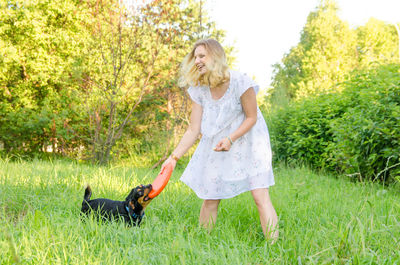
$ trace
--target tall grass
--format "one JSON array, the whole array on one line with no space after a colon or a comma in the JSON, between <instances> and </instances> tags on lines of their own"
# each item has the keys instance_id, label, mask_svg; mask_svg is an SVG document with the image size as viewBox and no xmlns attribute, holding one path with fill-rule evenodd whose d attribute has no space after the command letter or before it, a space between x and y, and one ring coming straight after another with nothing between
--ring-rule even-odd
<instances>
[{"instance_id":1,"label":"tall grass","mask_svg":"<svg viewBox=\"0 0 400 265\"><path fill-rule=\"evenodd\" d=\"M122 201L133 186L150 183L158 172L145 169L122 166L98 167L63 161L10 162L0 159L0 264L18 263L23 264L398 264L400 260L400 203L398 189L365 183L355 183L316 173L304 168L287 168L278 166L275 170L276 185L270 189L270 194L279 216L280 238L273 246L264 239L259 223L257 210L249 192L221 202L216 227L210 234L198 226L198 216L201 202L190 189L178 180L183 169L176 169L166 189L152 201L140 228L128 228L120 223L100 223L90 218L86 222L80 221L79 214L85 184L90 183L93 190L93 198L104 197Z\"/></svg>"}]
</instances>

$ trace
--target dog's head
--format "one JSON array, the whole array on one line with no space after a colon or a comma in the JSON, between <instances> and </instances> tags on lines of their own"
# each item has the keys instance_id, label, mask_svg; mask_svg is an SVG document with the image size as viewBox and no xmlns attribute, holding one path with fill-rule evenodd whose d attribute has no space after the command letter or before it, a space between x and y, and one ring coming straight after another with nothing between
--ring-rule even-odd
<instances>
[{"instance_id":1,"label":"dog's head","mask_svg":"<svg viewBox=\"0 0 400 265\"><path fill-rule=\"evenodd\" d=\"M131 209L134 213L138 215L142 215L144 210L151 201L152 199L148 197L149 192L153 189L151 184L148 185L140 185L131 190L129 194L125 199Z\"/></svg>"}]
</instances>

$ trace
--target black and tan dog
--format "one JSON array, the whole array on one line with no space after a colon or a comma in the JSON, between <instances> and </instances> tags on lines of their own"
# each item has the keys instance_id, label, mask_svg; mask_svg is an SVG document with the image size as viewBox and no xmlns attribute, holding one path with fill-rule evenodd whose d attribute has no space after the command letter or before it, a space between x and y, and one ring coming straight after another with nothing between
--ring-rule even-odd
<instances>
[{"instance_id":1,"label":"black and tan dog","mask_svg":"<svg viewBox=\"0 0 400 265\"><path fill-rule=\"evenodd\" d=\"M92 192L90 186L88 185L85 191L84 198L82 204L81 212L87 215L92 212L99 215L96 217L102 217L109 220L119 220L121 217L127 224L135 226L139 226L141 222L144 215L144 211L146 207L152 199L147 196L152 189L151 184L145 186L144 185L140 185L131 190L131 191L124 201L116 201L108 199L101 198L90 200Z\"/></svg>"}]
</instances>

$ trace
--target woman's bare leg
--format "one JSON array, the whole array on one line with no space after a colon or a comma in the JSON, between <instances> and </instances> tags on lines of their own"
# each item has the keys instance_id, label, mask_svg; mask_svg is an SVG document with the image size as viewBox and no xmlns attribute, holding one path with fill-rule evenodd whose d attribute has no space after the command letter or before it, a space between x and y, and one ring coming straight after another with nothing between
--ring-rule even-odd
<instances>
[{"instance_id":1,"label":"woman's bare leg","mask_svg":"<svg viewBox=\"0 0 400 265\"><path fill-rule=\"evenodd\" d=\"M199 220L200 225L207 229L211 231L215 223L217 218L218 206L220 202L220 200L204 200L204 201L201 208Z\"/></svg>"},{"instance_id":2,"label":"woman's bare leg","mask_svg":"<svg viewBox=\"0 0 400 265\"><path fill-rule=\"evenodd\" d=\"M269 196L268 188L263 188L257 189L251 191L253 197L259 212L260 217L260 221L264 235L269 239L272 239L274 243L279 236L278 225L278 218Z\"/></svg>"}]
</instances>

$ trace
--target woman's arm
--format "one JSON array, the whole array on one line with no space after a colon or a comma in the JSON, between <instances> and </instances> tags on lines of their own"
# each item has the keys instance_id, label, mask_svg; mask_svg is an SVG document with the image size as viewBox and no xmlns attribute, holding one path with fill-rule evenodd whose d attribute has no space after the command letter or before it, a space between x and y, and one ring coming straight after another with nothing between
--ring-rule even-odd
<instances>
[{"instance_id":1,"label":"woman's arm","mask_svg":"<svg viewBox=\"0 0 400 265\"><path fill-rule=\"evenodd\" d=\"M249 131L255 124L257 120L257 107L256 94L254 88L251 87L244 92L241 97L241 102L246 118L236 131L229 135L218 143L214 149L214 151L229 151L232 144L228 138L229 136L233 143L235 141Z\"/></svg>"},{"instance_id":2,"label":"woman's arm","mask_svg":"<svg viewBox=\"0 0 400 265\"><path fill-rule=\"evenodd\" d=\"M181 139L179 143L171 155L163 164L162 169L165 164L173 162L173 167L175 167L177 159L183 156L196 141L200 133L202 114L203 111L201 105L197 104L196 102L192 101L192 109L190 119L190 123L188 128Z\"/></svg>"},{"instance_id":3,"label":"woman's arm","mask_svg":"<svg viewBox=\"0 0 400 265\"><path fill-rule=\"evenodd\" d=\"M181 139L181 140L173 152L173 154L179 158L185 154L193 145L196 141L200 133L201 124L202 112L202 106L194 102L192 102L192 110L190 118L190 123L188 128Z\"/></svg>"}]
</instances>

